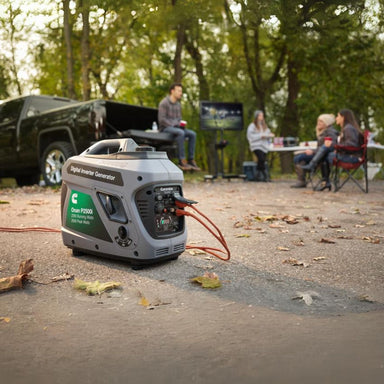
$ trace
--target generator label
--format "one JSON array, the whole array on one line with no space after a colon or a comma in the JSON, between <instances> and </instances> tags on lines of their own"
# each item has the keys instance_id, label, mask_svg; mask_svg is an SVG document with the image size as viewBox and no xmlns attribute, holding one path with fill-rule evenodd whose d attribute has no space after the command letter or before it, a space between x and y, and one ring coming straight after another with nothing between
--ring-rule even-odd
<instances>
[{"instance_id":1,"label":"generator label","mask_svg":"<svg viewBox=\"0 0 384 384\"><path fill-rule=\"evenodd\" d=\"M67 169L67 173L74 175L100 181L111 184L122 186L124 185L121 174L120 172L99 168L77 163L71 162Z\"/></svg>"},{"instance_id":2,"label":"generator label","mask_svg":"<svg viewBox=\"0 0 384 384\"><path fill-rule=\"evenodd\" d=\"M73 190L72 189L67 210L66 225L67 227L99 239L111 242L112 241L98 213L90 195Z\"/></svg>"}]
</instances>

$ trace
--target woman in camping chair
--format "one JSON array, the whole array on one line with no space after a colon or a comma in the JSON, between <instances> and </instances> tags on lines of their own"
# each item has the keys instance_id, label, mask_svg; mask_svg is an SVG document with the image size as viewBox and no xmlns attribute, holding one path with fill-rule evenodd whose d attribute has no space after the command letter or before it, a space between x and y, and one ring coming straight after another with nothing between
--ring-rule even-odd
<instances>
[{"instance_id":1,"label":"woman in camping chair","mask_svg":"<svg viewBox=\"0 0 384 384\"><path fill-rule=\"evenodd\" d=\"M336 117L336 124L340 126L341 130L339 138L339 145L353 147L359 147L363 144L364 136L362 131L357 122L353 112L348 109L343 109L339 111ZM359 162L360 153L351 153L345 154L341 153L337 153L338 160L349 163L355 163ZM336 155L335 151L328 155L328 159L329 163L332 164Z\"/></svg>"}]
</instances>

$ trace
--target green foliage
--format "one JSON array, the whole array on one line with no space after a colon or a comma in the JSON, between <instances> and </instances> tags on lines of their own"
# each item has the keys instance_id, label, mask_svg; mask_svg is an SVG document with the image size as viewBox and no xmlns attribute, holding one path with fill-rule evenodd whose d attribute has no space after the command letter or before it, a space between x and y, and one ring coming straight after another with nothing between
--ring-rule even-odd
<instances>
[{"instance_id":1,"label":"green foliage","mask_svg":"<svg viewBox=\"0 0 384 384\"><path fill-rule=\"evenodd\" d=\"M230 144L225 150L225 171L239 172L243 161L251 159L245 135L245 129L251 121L254 109L264 108L268 125L276 134L299 135L302 140L313 139L317 115L325 112L335 113L344 106L353 109L364 126L379 132L377 138L383 140L384 112L382 106L384 88L383 1L372 0L377 7L368 6L368 1L332 0L252 0L89 0L85 2L71 2L72 45L74 56L75 93L81 98L82 87L81 68L81 49L82 24L80 4L90 5L90 64L91 98L103 97L156 108L174 79L179 58L184 90L183 113L188 125L198 131L197 162L212 171L215 136L212 132L199 131L199 101L203 99L243 102L244 130L224 133ZM34 58L34 75L29 77L29 89L37 89L41 93L67 96L68 91L67 64L63 34L62 1L38 1L50 16L49 21L40 26L39 39L29 44ZM27 41L29 27L22 28L10 14L3 12L1 39L9 45ZM9 58L2 55L0 59L0 96L14 95L18 83L25 86L11 69ZM15 41L6 33L13 24L19 28ZM26 17L22 8L16 17ZM176 50L177 46L181 48L180 57Z\"/></svg>"}]
</instances>

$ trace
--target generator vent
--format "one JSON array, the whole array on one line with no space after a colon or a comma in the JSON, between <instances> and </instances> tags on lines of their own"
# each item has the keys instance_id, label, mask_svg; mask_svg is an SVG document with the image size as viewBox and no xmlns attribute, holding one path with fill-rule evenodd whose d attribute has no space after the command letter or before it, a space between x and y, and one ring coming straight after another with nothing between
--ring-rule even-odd
<instances>
[{"instance_id":1,"label":"generator vent","mask_svg":"<svg viewBox=\"0 0 384 384\"><path fill-rule=\"evenodd\" d=\"M139 213L142 219L145 219L149 217L149 204L148 200L138 200L136 201Z\"/></svg>"},{"instance_id":2,"label":"generator vent","mask_svg":"<svg viewBox=\"0 0 384 384\"><path fill-rule=\"evenodd\" d=\"M155 254L157 257L164 256L168 255L169 253L169 248L167 247L165 248L161 248L156 250Z\"/></svg>"},{"instance_id":3,"label":"generator vent","mask_svg":"<svg viewBox=\"0 0 384 384\"><path fill-rule=\"evenodd\" d=\"M185 249L185 245L184 243L180 243L180 244L175 245L173 249L174 252L183 252Z\"/></svg>"}]
</instances>

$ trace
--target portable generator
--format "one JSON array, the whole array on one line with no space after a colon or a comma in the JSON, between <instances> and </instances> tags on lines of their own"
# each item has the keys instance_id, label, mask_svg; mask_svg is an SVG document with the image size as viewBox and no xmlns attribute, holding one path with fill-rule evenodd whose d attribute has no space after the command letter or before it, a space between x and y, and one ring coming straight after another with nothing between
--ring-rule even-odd
<instances>
[{"instance_id":1,"label":"portable generator","mask_svg":"<svg viewBox=\"0 0 384 384\"><path fill-rule=\"evenodd\" d=\"M174 163L169 160L165 152L156 152L153 148L139 146L131 139L112 139L98 142L79 155L69 158L64 165L62 174L61 215L63 244L72 249L74 255L90 254L126 260L134 266L139 266L177 258L186 248L187 233L184 216L176 214L176 200L183 199L182 187L183 173Z\"/></svg>"}]
</instances>

